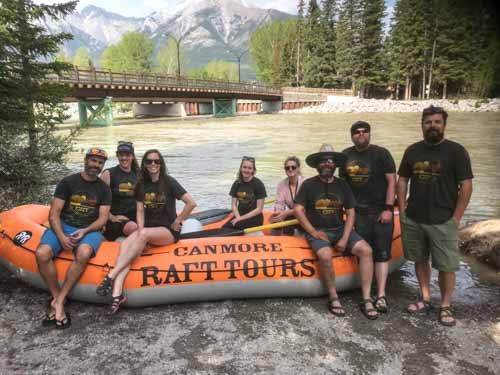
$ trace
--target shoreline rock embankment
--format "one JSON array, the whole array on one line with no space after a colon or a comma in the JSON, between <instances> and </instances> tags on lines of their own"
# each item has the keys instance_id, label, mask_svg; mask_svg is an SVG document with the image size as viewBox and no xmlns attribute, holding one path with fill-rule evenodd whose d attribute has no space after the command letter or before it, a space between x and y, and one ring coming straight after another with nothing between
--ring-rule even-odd
<instances>
[{"instance_id":1,"label":"shoreline rock embankment","mask_svg":"<svg viewBox=\"0 0 500 375\"><path fill-rule=\"evenodd\" d=\"M327 101L319 106L306 107L292 110L283 110L282 113L325 113L342 112L346 113L355 112L420 112L425 108L431 105L444 107L446 111L467 112L500 112L500 98L486 99L441 100L430 100L406 101L387 99L368 99L346 96L328 96Z\"/></svg>"},{"instance_id":2,"label":"shoreline rock embankment","mask_svg":"<svg viewBox=\"0 0 500 375\"><path fill-rule=\"evenodd\" d=\"M463 253L471 256L483 262L492 266L498 270L500 270L500 219L493 219L477 222L469 225L461 229L459 233L460 244L460 248Z\"/></svg>"}]
</instances>

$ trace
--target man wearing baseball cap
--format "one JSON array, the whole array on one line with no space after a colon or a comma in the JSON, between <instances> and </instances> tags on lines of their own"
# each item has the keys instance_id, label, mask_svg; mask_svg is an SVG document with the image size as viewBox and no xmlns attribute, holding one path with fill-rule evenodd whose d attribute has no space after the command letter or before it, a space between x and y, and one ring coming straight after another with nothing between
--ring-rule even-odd
<instances>
[{"instance_id":1,"label":"man wearing baseball cap","mask_svg":"<svg viewBox=\"0 0 500 375\"><path fill-rule=\"evenodd\" d=\"M36 251L36 258L40 274L47 285L52 297L43 325L63 329L69 327L71 322L69 315L65 313L64 304L67 296L82 274L90 258L95 256L102 241L101 229L105 224L108 218L111 201L111 193L109 187L98 177L102 170L107 159L107 154L102 148L92 147L86 152L84 160L84 171L63 178L56 187L49 214L50 229L46 230ZM54 260L62 250L69 250L73 252L74 259L67 272L63 284L59 286Z\"/></svg>"},{"instance_id":2,"label":"man wearing baseball cap","mask_svg":"<svg viewBox=\"0 0 500 375\"><path fill-rule=\"evenodd\" d=\"M372 248L353 230L355 217L354 209L356 204L352 191L346 182L333 176L337 166L342 167L347 159L345 154L334 151L331 145L323 144L318 153L311 154L306 159L306 163L311 167L317 169L318 175L304 181L295 199L294 212L306 234L306 239L318 258L321 279L329 295L328 309L334 316L345 316L345 311L340 303L335 285L335 274L332 265L333 249L334 247L345 255L356 255L359 259L359 264L363 301L360 305L361 310L368 319L373 320L379 316L370 297L370 290L373 274ZM344 212L347 218L344 222Z\"/></svg>"}]
</instances>

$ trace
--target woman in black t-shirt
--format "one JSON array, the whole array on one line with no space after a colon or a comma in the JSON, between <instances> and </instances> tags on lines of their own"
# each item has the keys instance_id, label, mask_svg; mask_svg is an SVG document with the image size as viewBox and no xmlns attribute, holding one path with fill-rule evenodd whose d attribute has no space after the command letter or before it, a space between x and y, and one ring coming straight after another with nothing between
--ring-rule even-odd
<instances>
[{"instance_id":1,"label":"woman in black t-shirt","mask_svg":"<svg viewBox=\"0 0 500 375\"><path fill-rule=\"evenodd\" d=\"M256 172L255 162L255 158L244 156L241 162L238 174L237 179L233 184L230 191L230 195L232 198L231 205L234 218L227 222L224 227L242 229L263 225L263 214L264 198L267 196L264 184L259 179L254 176Z\"/></svg>"},{"instance_id":2,"label":"woman in black t-shirt","mask_svg":"<svg viewBox=\"0 0 500 375\"><path fill-rule=\"evenodd\" d=\"M132 142L119 141L117 147L116 154L119 164L114 167L105 170L100 177L110 188L112 193L112 202L109 216L104 234L105 238L110 241L114 241L121 236L128 236L137 229L136 218L136 203L134 194L139 168Z\"/></svg>"},{"instance_id":3,"label":"woman in black t-shirt","mask_svg":"<svg viewBox=\"0 0 500 375\"><path fill-rule=\"evenodd\" d=\"M187 218L196 205L193 199L175 179L168 175L164 159L159 151L153 149L146 152L142 158L141 169L135 191L138 229L121 243L119 255L114 269L110 271L96 291L100 296L106 296L112 291L111 313L116 313L121 305L125 302L126 298L123 294L123 284L129 271L131 262L141 254L148 244L155 246L164 246L178 241L181 227L181 222ZM177 217L175 204L177 199L186 203L181 213Z\"/></svg>"}]
</instances>

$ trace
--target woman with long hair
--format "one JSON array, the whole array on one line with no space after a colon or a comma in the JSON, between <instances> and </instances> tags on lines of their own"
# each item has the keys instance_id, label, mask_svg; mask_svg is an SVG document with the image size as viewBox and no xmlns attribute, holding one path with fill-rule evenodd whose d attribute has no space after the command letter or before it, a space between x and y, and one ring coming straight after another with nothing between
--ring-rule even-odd
<instances>
[{"instance_id":1,"label":"woman with long hair","mask_svg":"<svg viewBox=\"0 0 500 375\"><path fill-rule=\"evenodd\" d=\"M294 213L293 209L294 203L294 199L298 192L304 178L301 174L300 165L300 160L295 156L288 156L284 162L284 169L287 177L278 183L276 191L276 199L273 213L270 218L270 222L273 223L284 221L294 218ZM297 226L287 227L278 230L274 230L271 232L275 235L285 234L286 235L294 235L294 230Z\"/></svg>"},{"instance_id":2,"label":"woman with long hair","mask_svg":"<svg viewBox=\"0 0 500 375\"><path fill-rule=\"evenodd\" d=\"M112 193L112 200L110 212L105 231L104 236L107 240L112 241L116 240L119 236L127 236L137 229L136 218L136 203L134 195L135 186L137 181L139 168L132 142L120 141L117 147L116 154L119 164L114 167L105 170L100 177L110 188Z\"/></svg>"},{"instance_id":3,"label":"woman with long hair","mask_svg":"<svg viewBox=\"0 0 500 375\"><path fill-rule=\"evenodd\" d=\"M255 177L256 169L254 157L243 156L236 180L233 184L230 191L231 201L231 206L234 217L223 226L225 227L243 229L256 226L263 225L263 212L264 200L267 196L265 187L261 180Z\"/></svg>"},{"instance_id":4,"label":"woman with long hair","mask_svg":"<svg viewBox=\"0 0 500 375\"><path fill-rule=\"evenodd\" d=\"M119 255L115 267L108 274L97 288L96 293L102 296L106 296L112 293L111 310L113 314L117 312L121 304L125 303L127 299L123 292L123 285L130 268L130 263L143 252L147 245L160 246L171 244L178 241L180 234L181 224L196 206L195 201L177 181L168 174L164 159L158 150L152 149L144 154L141 165L141 170L135 191L138 229L121 243ZM176 208L176 200L181 200L186 204L181 212L177 217Z\"/></svg>"}]
</instances>

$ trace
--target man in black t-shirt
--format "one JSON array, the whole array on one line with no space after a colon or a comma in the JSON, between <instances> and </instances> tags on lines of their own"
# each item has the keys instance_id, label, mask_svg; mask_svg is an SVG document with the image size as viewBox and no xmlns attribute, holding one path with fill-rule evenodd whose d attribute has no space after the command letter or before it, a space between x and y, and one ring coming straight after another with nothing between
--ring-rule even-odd
<instances>
[{"instance_id":1,"label":"man in black t-shirt","mask_svg":"<svg viewBox=\"0 0 500 375\"><path fill-rule=\"evenodd\" d=\"M394 226L393 217L396 183L396 173L395 164L390 152L386 149L370 143L371 126L367 122L357 121L351 127L351 138L354 146L348 148L343 151L347 156L345 167L340 169L340 176L348 182L354 194L356 201L356 211L355 230L372 247L375 266L375 277L377 281L377 297L374 302L378 311L384 313L388 312L385 290L391 255L392 238Z\"/></svg>"},{"instance_id":2,"label":"man in black t-shirt","mask_svg":"<svg viewBox=\"0 0 500 375\"><path fill-rule=\"evenodd\" d=\"M88 260L95 255L102 241L102 236L100 232L108 218L111 201L111 193L109 187L98 177L107 159L107 155L104 150L97 148L92 148L87 151L84 161L84 171L64 178L56 187L49 214L49 220L51 228L46 230L36 251L36 258L40 274L47 285L52 295L49 309L43 322L44 325L51 325L61 329L69 327L70 323L69 315L64 312L64 304L67 296L80 277L86 267ZM54 259L63 250L72 250L74 259L67 272L63 284L59 287Z\"/></svg>"},{"instance_id":3,"label":"man in black t-shirt","mask_svg":"<svg viewBox=\"0 0 500 375\"><path fill-rule=\"evenodd\" d=\"M430 285L431 270L429 256L432 260L432 267L439 271L439 284L442 298L438 322L446 326L452 326L456 324L451 307L451 301L455 285L455 273L459 268L458 237L458 226L471 197L473 176L469 155L463 146L444 137L448 114L443 108L431 106L423 110L422 117L422 128L424 140L413 144L406 149L398 171L397 192L405 257L415 262L415 269L420 288L420 296L415 303L410 304L406 310L410 313L428 312L430 308ZM407 187L410 180L410 193L407 201Z\"/></svg>"},{"instance_id":4,"label":"man in black t-shirt","mask_svg":"<svg viewBox=\"0 0 500 375\"><path fill-rule=\"evenodd\" d=\"M345 311L339 300L335 285L335 273L332 265L333 247L347 255L353 254L359 258L359 264L363 301L360 306L361 310L368 319L375 319L379 316L370 298L370 290L373 274L372 248L353 230L355 218L354 207L357 205L351 190L346 182L333 176L336 166L342 167L346 159L346 155L338 152L334 152L330 145L322 145L320 152L309 155L306 159L306 163L310 166L317 169L319 174L304 181L295 199L294 212L306 234L306 239L318 257L320 274L323 283L329 295L328 309L336 316L345 316ZM347 218L345 223L343 217L345 212Z\"/></svg>"}]
</instances>

